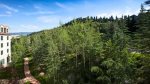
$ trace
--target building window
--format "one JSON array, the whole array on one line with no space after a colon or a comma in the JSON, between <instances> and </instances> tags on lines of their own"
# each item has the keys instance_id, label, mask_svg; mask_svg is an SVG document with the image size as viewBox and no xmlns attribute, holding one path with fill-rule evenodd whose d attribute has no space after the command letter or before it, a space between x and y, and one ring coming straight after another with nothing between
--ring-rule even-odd
<instances>
[{"instance_id":1,"label":"building window","mask_svg":"<svg viewBox=\"0 0 150 84\"><path fill-rule=\"evenodd\" d=\"M3 32L3 28L1 28L1 32Z\"/></svg>"},{"instance_id":2,"label":"building window","mask_svg":"<svg viewBox=\"0 0 150 84\"><path fill-rule=\"evenodd\" d=\"M3 43L1 43L1 48L3 48Z\"/></svg>"},{"instance_id":3,"label":"building window","mask_svg":"<svg viewBox=\"0 0 150 84\"><path fill-rule=\"evenodd\" d=\"M7 36L7 40L9 40L9 36Z\"/></svg>"},{"instance_id":4,"label":"building window","mask_svg":"<svg viewBox=\"0 0 150 84\"><path fill-rule=\"evenodd\" d=\"M8 55L7 59L7 63L11 62L10 61L10 56Z\"/></svg>"},{"instance_id":5,"label":"building window","mask_svg":"<svg viewBox=\"0 0 150 84\"><path fill-rule=\"evenodd\" d=\"M0 59L0 68L2 65L2 61Z\"/></svg>"},{"instance_id":6,"label":"building window","mask_svg":"<svg viewBox=\"0 0 150 84\"><path fill-rule=\"evenodd\" d=\"M9 51L9 49L7 49L7 54Z\"/></svg>"},{"instance_id":7,"label":"building window","mask_svg":"<svg viewBox=\"0 0 150 84\"><path fill-rule=\"evenodd\" d=\"M9 46L9 43L7 41L7 46Z\"/></svg>"},{"instance_id":8,"label":"building window","mask_svg":"<svg viewBox=\"0 0 150 84\"><path fill-rule=\"evenodd\" d=\"M3 55L3 49L1 52L1 55Z\"/></svg>"},{"instance_id":9,"label":"building window","mask_svg":"<svg viewBox=\"0 0 150 84\"><path fill-rule=\"evenodd\" d=\"M1 36L1 40L3 40L3 36Z\"/></svg>"},{"instance_id":10,"label":"building window","mask_svg":"<svg viewBox=\"0 0 150 84\"><path fill-rule=\"evenodd\" d=\"M5 62L5 60L3 59L1 61L3 65Z\"/></svg>"},{"instance_id":11,"label":"building window","mask_svg":"<svg viewBox=\"0 0 150 84\"><path fill-rule=\"evenodd\" d=\"M4 33L6 33L6 28L4 28Z\"/></svg>"}]
</instances>

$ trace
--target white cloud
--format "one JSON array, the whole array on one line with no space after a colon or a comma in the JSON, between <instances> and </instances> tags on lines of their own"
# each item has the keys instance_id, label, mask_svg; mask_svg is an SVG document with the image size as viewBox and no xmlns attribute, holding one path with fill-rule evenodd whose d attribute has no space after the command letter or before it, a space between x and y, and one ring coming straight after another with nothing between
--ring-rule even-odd
<instances>
[{"instance_id":1,"label":"white cloud","mask_svg":"<svg viewBox=\"0 0 150 84\"><path fill-rule=\"evenodd\" d=\"M62 22L67 22L73 19L72 17L66 16L68 17L64 16L41 16L37 17L37 20L44 23L57 24L59 24L60 20Z\"/></svg>"},{"instance_id":2,"label":"white cloud","mask_svg":"<svg viewBox=\"0 0 150 84\"><path fill-rule=\"evenodd\" d=\"M33 12L23 13L26 15L43 15L50 14L54 14L56 12L48 11L37 11Z\"/></svg>"},{"instance_id":3,"label":"white cloud","mask_svg":"<svg viewBox=\"0 0 150 84\"><path fill-rule=\"evenodd\" d=\"M34 3L33 8L36 10L32 12L23 13L26 15L41 15L54 14L55 12L49 10L43 6L41 5L35 5Z\"/></svg>"},{"instance_id":4,"label":"white cloud","mask_svg":"<svg viewBox=\"0 0 150 84\"><path fill-rule=\"evenodd\" d=\"M12 15L4 14L0 14L0 17L10 16Z\"/></svg>"},{"instance_id":5,"label":"white cloud","mask_svg":"<svg viewBox=\"0 0 150 84\"><path fill-rule=\"evenodd\" d=\"M59 7L64 9L68 9L69 8L65 5L61 3L57 2L54 3Z\"/></svg>"},{"instance_id":6,"label":"white cloud","mask_svg":"<svg viewBox=\"0 0 150 84\"><path fill-rule=\"evenodd\" d=\"M56 27L60 25L60 23L63 24L69 21L72 20L72 17L69 17L69 16L67 17L66 16L63 17L63 16L39 16L39 17L37 17L38 22L42 24L45 24L46 27L43 28L53 28L53 27ZM47 25L47 26L46 26Z\"/></svg>"},{"instance_id":7,"label":"white cloud","mask_svg":"<svg viewBox=\"0 0 150 84\"><path fill-rule=\"evenodd\" d=\"M145 6L146 11L147 10L150 9L150 6Z\"/></svg>"},{"instance_id":8,"label":"white cloud","mask_svg":"<svg viewBox=\"0 0 150 84\"><path fill-rule=\"evenodd\" d=\"M28 30L29 29L33 29L31 30L36 29L40 28L36 25L30 24L26 24L28 25L20 25L20 27Z\"/></svg>"},{"instance_id":9,"label":"white cloud","mask_svg":"<svg viewBox=\"0 0 150 84\"><path fill-rule=\"evenodd\" d=\"M41 27L36 24L23 24L17 25L17 28L16 25L12 24L9 24L9 28L10 26L9 30L11 30L8 32L33 32L34 31L35 32L41 30L40 28Z\"/></svg>"},{"instance_id":10,"label":"white cloud","mask_svg":"<svg viewBox=\"0 0 150 84\"><path fill-rule=\"evenodd\" d=\"M0 4L0 8L4 8L10 11L14 12L18 12L18 10L5 4Z\"/></svg>"},{"instance_id":11,"label":"white cloud","mask_svg":"<svg viewBox=\"0 0 150 84\"><path fill-rule=\"evenodd\" d=\"M128 7L127 6L125 10L120 10L112 11L105 13L100 13L95 16L102 17L108 17L113 16L116 17L114 16L121 17L123 15L133 15L133 14L137 15L138 14L140 9L136 10L132 10L132 9Z\"/></svg>"},{"instance_id":12,"label":"white cloud","mask_svg":"<svg viewBox=\"0 0 150 84\"><path fill-rule=\"evenodd\" d=\"M6 11L6 14L11 15L13 13L10 11Z\"/></svg>"},{"instance_id":13,"label":"white cloud","mask_svg":"<svg viewBox=\"0 0 150 84\"><path fill-rule=\"evenodd\" d=\"M26 32L37 31L41 30L41 27L36 24L23 24L19 26L21 27L17 30L14 31L21 32L19 31Z\"/></svg>"},{"instance_id":14,"label":"white cloud","mask_svg":"<svg viewBox=\"0 0 150 84\"><path fill-rule=\"evenodd\" d=\"M0 18L1 17L11 16L12 14L12 12L10 11L6 11L5 14L0 14Z\"/></svg>"},{"instance_id":15,"label":"white cloud","mask_svg":"<svg viewBox=\"0 0 150 84\"><path fill-rule=\"evenodd\" d=\"M48 16L40 16L36 18L39 20L38 21L45 23L57 23L59 20L59 16L52 16L54 17Z\"/></svg>"},{"instance_id":16,"label":"white cloud","mask_svg":"<svg viewBox=\"0 0 150 84\"><path fill-rule=\"evenodd\" d=\"M0 3L0 9L5 9L3 14L0 14L0 17L3 17L10 16L14 13L18 12L18 10L5 4Z\"/></svg>"},{"instance_id":17,"label":"white cloud","mask_svg":"<svg viewBox=\"0 0 150 84\"><path fill-rule=\"evenodd\" d=\"M44 10L45 10L45 7L43 5L39 4L37 4L39 5L35 4L34 3L33 8L39 11Z\"/></svg>"},{"instance_id":18,"label":"white cloud","mask_svg":"<svg viewBox=\"0 0 150 84\"><path fill-rule=\"evenodd\" d=\"M55 2L54 4L61 9L61 10L70 12L74 11L76 5L73 3L66 3L64 4L59 2Z\"/></svg>"},{"instance_id":19,"label":"white cloud","mask_svg":"<svg viewBox=\"0 0 150 84\"><path fill-rule=\"evenodd\" d=\"M42 8L36 5L33 5L35 9L40 9Z\"/></svg>"}]
</instances>

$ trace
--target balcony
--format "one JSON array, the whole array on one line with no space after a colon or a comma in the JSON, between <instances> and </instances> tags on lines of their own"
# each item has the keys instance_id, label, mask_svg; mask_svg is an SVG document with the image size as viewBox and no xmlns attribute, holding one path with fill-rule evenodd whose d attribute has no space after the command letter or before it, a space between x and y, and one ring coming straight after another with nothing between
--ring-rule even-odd
<instances>
[{"instance_id":1,"label":"balcony","mask_svg":"<svg viewBox=\"0 0 150 84\"><path fill-rule=\"evenodd\" d=\"M8 33L8 26L2 25L0 25L0 35L7 35Z\"/></svg>"}]
</instances>

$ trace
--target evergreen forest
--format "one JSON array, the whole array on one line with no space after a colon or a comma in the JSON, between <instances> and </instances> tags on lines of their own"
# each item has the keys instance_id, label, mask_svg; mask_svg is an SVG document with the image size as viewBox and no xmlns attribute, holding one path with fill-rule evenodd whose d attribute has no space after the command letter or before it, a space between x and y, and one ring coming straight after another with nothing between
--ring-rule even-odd
<instances>
[{"instance_id":1,"label":"evergreen forest","mask_svg":"<svg viewBox=\"0 0 150 84\"><path fill-rule=\"evenodd\" d=\"M144 6L150 6L150 0L148 0L143 4L141 5L141 9L139 15L127 15L120 17L94 17L92 16L76 18L69 22L64 24L60 24L60 26L55 28L32 33L26 36L22 36L16 39L12 39L12 66L17 67L23 64L23 57L30 57L30 68L32 75L36 78L43 84L150 84L150 9L145 9ZM45 75L38 75L42 72ZM18 76L21 77L19 73L18 72Z\"/></svg>"}]
</instances>

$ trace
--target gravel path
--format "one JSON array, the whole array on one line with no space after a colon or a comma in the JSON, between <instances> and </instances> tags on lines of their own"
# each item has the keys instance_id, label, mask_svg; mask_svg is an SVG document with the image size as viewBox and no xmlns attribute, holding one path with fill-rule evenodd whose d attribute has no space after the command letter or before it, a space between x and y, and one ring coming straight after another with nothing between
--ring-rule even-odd
<instances>
[{"instance_id":1,"label":"gravel path","mask_svg":"<svg viewBox=\"0 0 150 84\"><path fill-rule=\"evenodd\" d=\"M26 78L23 79L24 83L25 82L29 81L31 84L40 84L40 82L34 78L31 74L29 68L29 64L28 66L29 62L29 59L28 58L24 58L24 73Z\"/></svg>"}]
</instances>

